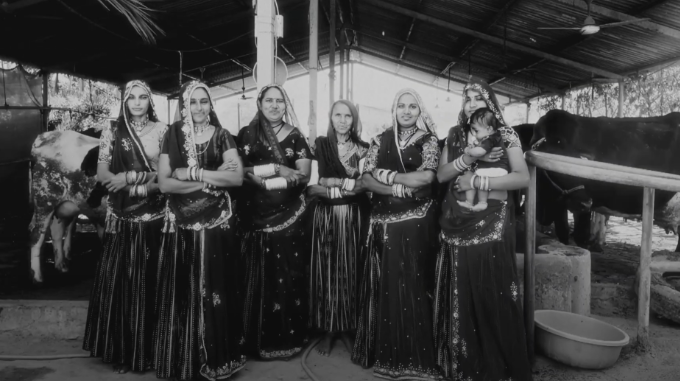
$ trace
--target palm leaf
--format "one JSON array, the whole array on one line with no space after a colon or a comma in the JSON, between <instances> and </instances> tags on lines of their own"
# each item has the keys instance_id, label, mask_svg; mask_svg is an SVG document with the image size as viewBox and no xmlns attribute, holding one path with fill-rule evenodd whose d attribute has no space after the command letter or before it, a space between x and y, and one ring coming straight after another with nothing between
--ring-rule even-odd
<instances>
[{"instance_id":1,"label":"palm leaf","mask_svg":"<svg viewBox=\"0 0 680 381\"><path fill-rule=\"evenodd\" d=\"M129 21L131 25L146 43L153 44L155 43L157 34L165 35L164 31L152 20L150 14L153 10L145 5L139 0L98 0L101 5L109 11L109 6L123 15Z\"/></svg>"}]
</instances>

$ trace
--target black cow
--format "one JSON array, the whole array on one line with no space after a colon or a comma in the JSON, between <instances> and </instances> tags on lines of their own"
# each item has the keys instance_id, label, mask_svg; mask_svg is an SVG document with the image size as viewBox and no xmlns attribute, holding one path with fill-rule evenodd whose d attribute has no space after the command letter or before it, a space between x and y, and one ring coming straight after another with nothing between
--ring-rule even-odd
<instances>
[{"instance_id":1,"label":"black cow","mask_svg":"<svg viewBox=\"0 0 680 381\"><path fill-rule=\"evenodd\" d=\"M592 118L576 116L562 110L551 110L536 123L532 140L533 149L537 151L680 175L680 113L671 113L665 116L648 118ZM599 213L638 219L642 212L642 202L643 188L590 180L544 171L542 180L539 176L539 196L545 209L543 217L553 219L559 239L564 243L568 243L567 209L571 210L575 219L574 237L578 245L585 246L590 236L591 210ZM655 224L676 233L680 217L680 197L674 197L676 193L658 190L655 194ZM680 251L680 243L675 251ZM601 248L590 247L595 251Z\"/></svg>"}]
</instances>

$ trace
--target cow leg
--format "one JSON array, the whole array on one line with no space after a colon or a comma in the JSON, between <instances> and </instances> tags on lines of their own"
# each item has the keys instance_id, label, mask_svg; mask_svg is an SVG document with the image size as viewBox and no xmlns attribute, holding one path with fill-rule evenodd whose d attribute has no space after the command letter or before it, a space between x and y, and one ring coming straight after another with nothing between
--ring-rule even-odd
<instances>
[{"instance_id":1,"label":"cow leg","mask_svg":"<svg viewBox=\"0 0 680 381\"><path fill-rule=\"evenodd\" d=\"M66 231L63 248L64 252L64 256L66 260L71 260L72 237L74 233L77 217L74 217L66 227Z\"/></svg>"},{"instance_id":2,"label":"cow leg","mask_svg":"<svg viewBox=\"0 0 680 381\"><path fill-rule=\"evenodd\" d=\"M676 248L675 252L680 252L680 235L678 235L678 244Z\"/></svg>"},{"instance_id":3,"label":"cow leg","mask_svg":"<svg viewBox=\"0 0 680 381\"><path fill-rule=\"evenodd\" d=\"M43 278L41 268L40 254L42 246L44 243L47 230L50 226L54 212L50 212L41 225L34 227L31 233L31 238L30 269L32 276L32 282L35 284L39 284L43 282Z\"/></svg>"},{"instance_id":4,"label":"cow leg","mask_svg":"<svg viewBox=\"0 0 680 381\"><path fill-rule=\"evenodd\" d=\"M568 211L565 204L560 203L557 208L555 217L554 221L555 229L555 233L559 241L567 246L569 243L569 234L568 215Z\"/></svg>"},{"instance_id":5,"label":"cow leg","mask_svg":"<svg viewBox=\"0 0 680 381\"><path fill-rule=\"evenodd\" d=\"M590 238L590 252L603 252L603 246L606 245L606 227L607 217L601 214L593 212L592 215L591 231Z\"/></svg>"},{"instance_id":6,"label":"cow leg","mask_svg":"<svg viewBox=\"0 0 680 381\"><path fill-rule=\"evenodd\" d=\"M64 259L64 235L68 222L64 220L66 219L55 217L51 225L51 232L53 247L55 267L59 272L65 272L69 269L66 268L66 263Z\"/></svg>"},{"instance_id":7,"label":"cow leg","mask_svg":"<svg viewBox=\"0 0 680 381\"><path fill-rule=\"evenodd\" d=\"M582 212L580 213L574 213L574 230L573 234L575 243L580 247L584 248L588 248L590 242L591 226L591 212Z\"/></svg>"},{"instance_id":8,"label":"cow leg","mask_svg":"<svg viewBox=\"0 0 680 381\"><path fill-rule=\"evenodd\" d=\"M96 224L95 225L99 239L103 242L105 230L105 226L104 225Z\"/></svg>"}]
</instances>

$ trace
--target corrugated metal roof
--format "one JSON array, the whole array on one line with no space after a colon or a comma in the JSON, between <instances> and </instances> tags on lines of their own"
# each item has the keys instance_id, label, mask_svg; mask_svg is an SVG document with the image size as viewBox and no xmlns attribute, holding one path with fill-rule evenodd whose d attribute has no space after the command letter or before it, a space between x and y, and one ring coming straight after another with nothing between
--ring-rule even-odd
<instances>
[{"instance_id":1,"label":"corrugated metal roof","mask_svg":"<svg viewBox=\"0 0 680 381\"><path fill-rule=\"evenodd\" d=\"M625 75L680 59L680 0L595 0L590 14L598 24L616 22L621 17L649 18L651 24L631 24L602 30L592 36L580 36L577 30L539 30L538 27L580 27L588 12L583 0L337 0L337 41L346 36L338 29L346 27L353 59L374 66L387 65L389 71L401 66L400 76L418 69L427 78L441 78L464 82L470 73L489 81L497 91L517 99L558 91L591 81L599 75L565 62L555 62L557 57L615 74ZM7 38L0 47L0 56L35 65L49 71L67 72L87 77L119 83L135 78L147 79L155 90L171 94L179 87L179 50L183 50L181 66L186 77L202 78L212 85L226 83L230 89L240 89L241 73L248 76L257 59L253 31L254 21L251 0L172 0L145 3L157 11L153 14L164 33L154 46L145 45L123 17L102 7L99 3L70 0L26 2L19 0L8 0L9 7L28 4L9 13L0 11L0 27ZM287 63L290 76L304 75L308 66L308 0L278 0L279 9L285 20L284 37L279 42L278 55ZM322 66L328 65L330 0L320 0L319 48ZM482 39L475 38L471 33L483 33ZM547 59L536 52L552 54ZM520 44L523 50L506 45Z\"/></svg>"}]
</instances>

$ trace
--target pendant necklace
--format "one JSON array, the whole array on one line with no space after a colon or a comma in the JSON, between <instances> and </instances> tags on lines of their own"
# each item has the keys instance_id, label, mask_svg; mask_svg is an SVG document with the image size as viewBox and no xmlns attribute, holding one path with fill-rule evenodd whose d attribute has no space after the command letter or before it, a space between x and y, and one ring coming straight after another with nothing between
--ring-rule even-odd
<instances>
[{"instance_id":1,"label":"pendant necklace","mask_svg":"<svg viewBox=\"0 0 680 381\"><path fill-rule=\"evenodd\" d=\"M405 149L412 138L416 133L418 129L414 127L411 129L399 132L399 143L401 150Z\"/></svg>"},{"instance_id":2,"label":"pendant necklace","mask_svg":"<svg viewBox=\"0 0 680 381\"><path fill-rule=\"evenodd\" d=\"M148 117L145 115L142 119L142 120L138 122L134 120L131 120L130 123L135 130L139 133L147 126L148 121Z\"/></svg>"},{"instance_id":3,"label":"pendant necklace","mask_svg":"<svg viewBox=\"0 0 680 381\"><path fill-rule=\"evenodd\" d=\"M275 132L275 136L279 136L278 135L281 131L285 124L286 123L281 122L280 124L276 126L272 126L272 129L274 129L278 127L278 131Z\"/></svg>"},{"instance_id":4,"label":"pendant necklace","mask_svg":"<svg viewBox=\"0 0 680 381\"><path fill-rule=\"evenodd\" d=\"M204 123L200 125L196 124L194 124L194 129L196 136L200 137L201 136L202 136L205 131L210 127L210 124L207 122Z\"/></svg>"}]
</instances>

